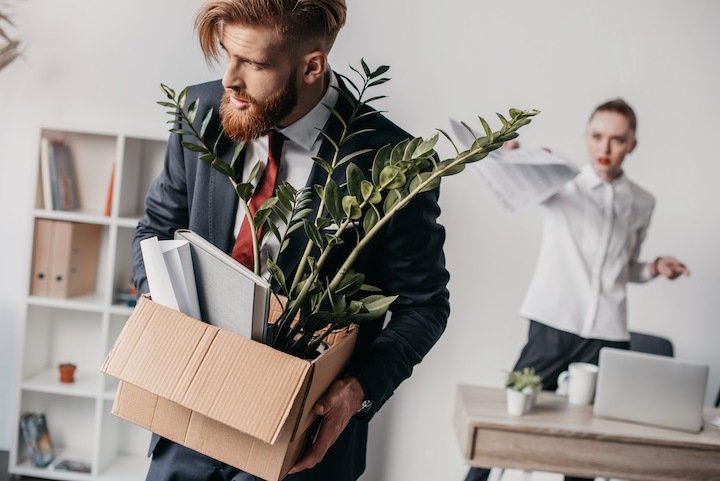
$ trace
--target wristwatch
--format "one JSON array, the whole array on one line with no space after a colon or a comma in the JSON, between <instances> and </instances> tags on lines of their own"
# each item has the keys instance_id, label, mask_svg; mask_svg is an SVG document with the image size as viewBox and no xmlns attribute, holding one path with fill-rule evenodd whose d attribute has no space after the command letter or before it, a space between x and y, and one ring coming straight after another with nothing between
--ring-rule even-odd
<instances>
[{"instance_id":1,"label":"wristwatch","mask_svg":"<svg viewBox=\"0 0 720 481\"><path fill-rule=\"evenodd\" d=\"M372 407L372 401L369 399L364 399L360 407L357 412L359 414L365 414L369 413Z\"/></svg>"}]
</instances>

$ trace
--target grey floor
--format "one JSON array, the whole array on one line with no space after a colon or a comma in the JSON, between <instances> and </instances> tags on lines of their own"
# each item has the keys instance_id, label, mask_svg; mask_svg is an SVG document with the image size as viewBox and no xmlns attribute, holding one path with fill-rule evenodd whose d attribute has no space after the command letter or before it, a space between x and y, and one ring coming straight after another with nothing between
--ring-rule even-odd
<instances>
[{"instance_id":1,"label":"grey floor","mask_svg":"<svg viewBox=\"0 0 720 481\"><path fill-rule=\"evenodd\" d=\"M0 481L42 481L37 478L32 478L15 476L8 473L8 461L9 453L6 451L0 451Z\"/></svg>"}]
</instances>

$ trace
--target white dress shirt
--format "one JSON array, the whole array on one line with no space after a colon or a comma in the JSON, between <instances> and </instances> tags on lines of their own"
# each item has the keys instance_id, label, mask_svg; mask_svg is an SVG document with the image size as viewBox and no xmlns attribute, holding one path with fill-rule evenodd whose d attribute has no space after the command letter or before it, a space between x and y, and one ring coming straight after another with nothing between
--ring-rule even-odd
<instances>
[{"instance_id":1,"label":"white dress shirt","mask_svg":"<svg viewBox=\"0 0 720 481\"><path fill-rule=\"evenodd\" d=\"M305 115L296 121L282 129L278 129L287 139L283 144L276 184L286 181L297 189L305 187L314 163L312 158L318 154L323 138L318 130L325 127L330 115L330 111L325 105L334 106L337 102L339 94L336 89L339 84L334 74L330 71L330 82L326 92L318 104ZM261 162L264 170L268 156L268 135L256 139L246 145L244 162L243 175L247 177L256 163ZM279 244L276 238L270 234L270 239L261 252L262 273L266 277L266 260L269 253L275 259L279 248ZM235 237L239 233L244 217L244 210L238 205L234 229Z\"/></svg>"},{"instance_id":2,"label":"white dress shirt","mask_svg":"<svg viewBox=\"0 0 720 481\"><path fill-rule=\"evenodd\" d=\"M628 179L625 173L611 182L603 181L588 164L580 174L542 204L545 212L543 237L537 266L520 312L522 316L561 330L587 338L621 341L630 339L627 325L626 282L644 282L651 279L649 263L638 261L639 253L649 225L654 206L654 197Z\"/></svg>"}]
</instances>

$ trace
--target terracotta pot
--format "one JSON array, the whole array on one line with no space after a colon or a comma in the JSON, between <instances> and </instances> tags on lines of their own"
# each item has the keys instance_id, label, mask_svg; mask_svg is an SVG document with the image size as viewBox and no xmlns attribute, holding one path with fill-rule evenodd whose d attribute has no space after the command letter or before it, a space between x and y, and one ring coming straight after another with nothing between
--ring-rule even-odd
<instances>
[{"instance_id":1,"label":"terracotta pot","mask_svg":"<svg viewBox=\"0 0 720 481\"><path fill-rule=\"evenodd\" d=\"M75 381L74 376L76 368L75 364L64 363L58 365L59 371L59 381L62 383L72 383Z\"/></svg>"}]
</instances>

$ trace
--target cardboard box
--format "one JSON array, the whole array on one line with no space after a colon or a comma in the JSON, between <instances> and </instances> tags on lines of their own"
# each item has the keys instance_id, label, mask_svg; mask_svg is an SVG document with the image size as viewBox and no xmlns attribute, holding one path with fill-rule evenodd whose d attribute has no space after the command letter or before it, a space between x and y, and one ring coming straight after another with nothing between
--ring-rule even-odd
<instances>
[{"instance_id":1,"label":"cardboard box","mask_svg":"<svg viewBox=\"0 0 720 481\"><path fill-rule=\"evenodd\" d=\"M304 446L307 432L315 418L311 408L327 388L341 373L353 350L358 329L352 328L328 350L312 362L294 357L267 346L186 316L143 297L127 322L106 359L102 371L120 380L112 412L118 416L192 449L269 481L281 480L294 463Z\"/></svg>"}]
</instances>

